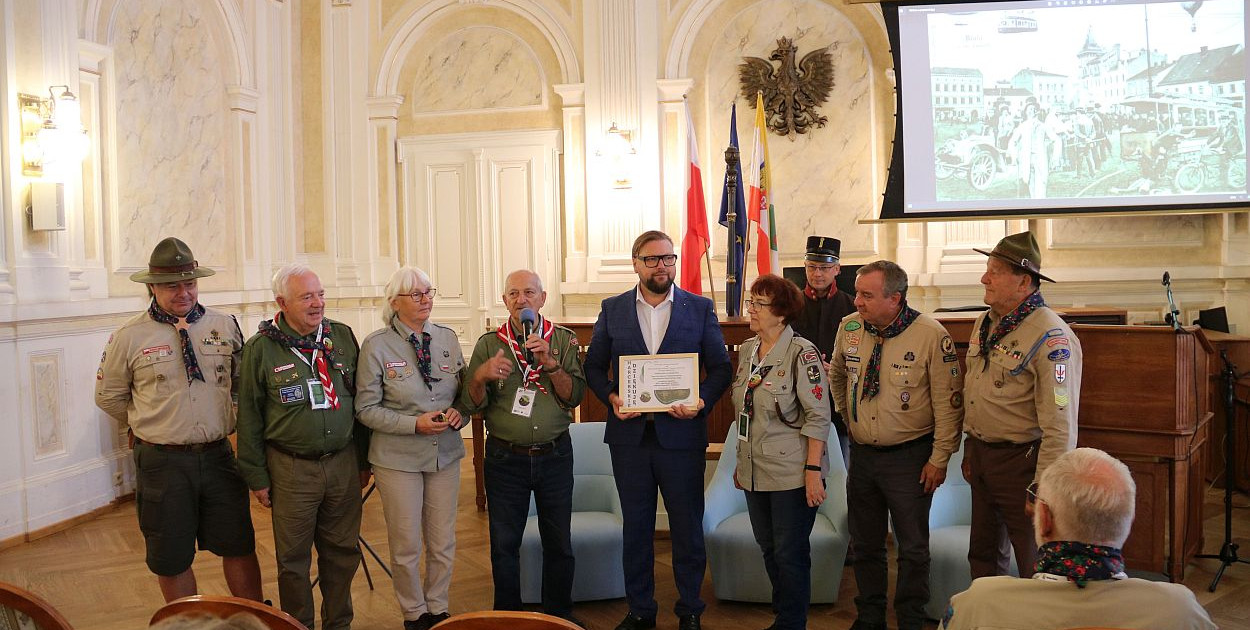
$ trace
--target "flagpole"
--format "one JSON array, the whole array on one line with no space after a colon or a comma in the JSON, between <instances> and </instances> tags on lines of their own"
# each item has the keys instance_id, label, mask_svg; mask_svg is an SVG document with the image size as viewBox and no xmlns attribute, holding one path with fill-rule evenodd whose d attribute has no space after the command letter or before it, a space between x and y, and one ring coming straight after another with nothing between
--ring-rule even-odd
<instances>
[{"instance_id":1,"label":"flagpole","mask_svg":"<svg viewBox=\"0 0 1250 630\"><path fill-rule=\"evenodd\" d=\"M738 184L737 177L737 167L739 163L739 152L737 147L731 145L725 149L726 172L725 179L727 192L727 209L726 216L728 231L727 261L726 265L727 301L734 293L733 289L738 283L737 277L738 273L736 256L737 248L737 220L736 197ZM731 306L726 304L727 316L740 316L741 289L738 289L739 304ZM744 264L746 259L744 250Z\"/></svg>"},{"instance_id":2,"label":"flagpole","mask_svg":"<svg viewBox=\"0 0 1250 630\"><path fill-rule=\"evenodd\" d=\"M709 284L712 296L713 305L715 305L716 300L716 296L714 284L714 277L711 265L710 254L706 249L703 256L708 272Z\"/></svg>"}]
</instances>

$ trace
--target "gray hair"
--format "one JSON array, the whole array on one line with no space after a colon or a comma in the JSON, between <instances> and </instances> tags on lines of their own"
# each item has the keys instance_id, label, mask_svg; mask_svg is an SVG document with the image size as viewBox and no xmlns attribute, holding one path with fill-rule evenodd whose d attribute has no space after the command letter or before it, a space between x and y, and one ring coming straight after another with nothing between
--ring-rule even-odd
<instances>
[{"instance_id":1,"label":"gray hair","mask_svg":"<svg viewBox=\"0 0 1250 630\"><path fill-rule=\"evenodd\" d=\"M895 294L900 294L900 302L906 301L908 286L908 275L898 264L888 260L878 260L862 266L856 271L856 276L860 277L870 273L879 271L883 273L883 297L888 297Z\"/></svg>"},{"instance_id":2,"label":"gray hair","mask_svg":"<svg viewBox=\"0 0 1250 630\"><path fill-rule=\"evenodd\" d=\"M290 280L293 277L315 272L311 267L306 264L298 262L294 262L286 265L277 270L274 274L271 281L271 287L275 297L286 297L286 292L288 288Z\"/></svg>"},{"instance_id":3,"label":"gray hair","mask_svg":"<svg viewBox=\"0 0 1250 630\"><path fill-rule=\"evenodd\" d=\"M384 326L389 326L395 313L391 303L397 296L413 292L420 285L426 286L427 290L431 287L431 280L426 272L418 268L410 266L405 266L395 270L385 287L381 315Z\"/></svg>"},{"instance_id":4,"label":"gray hair","mask_svg":"<svg viewBox=\"0 0 1250 630\"><path fill-rule=\"evenodd\" d=\"M1065 540L1121 547L1128 536L1134 516L1136 487L1126 465L1103 451L1091 448L1077 448L1061 456L1044 471L1039 481L1038 497L1047 503L1055 517L1055 525Z\"/></svg>"},{"instance_id":5,"label":"gray hair","mask_svg":"<svg viewBox=\"0 0 1250 630\"><path fill-rule=\"evenodd\" d=\"M149 627L158 630L267 630L267 625L257 616L248 612L240 612L225 618L218 617L203 613L184 612L166 618Z\"/></svg>"}]
</instances>

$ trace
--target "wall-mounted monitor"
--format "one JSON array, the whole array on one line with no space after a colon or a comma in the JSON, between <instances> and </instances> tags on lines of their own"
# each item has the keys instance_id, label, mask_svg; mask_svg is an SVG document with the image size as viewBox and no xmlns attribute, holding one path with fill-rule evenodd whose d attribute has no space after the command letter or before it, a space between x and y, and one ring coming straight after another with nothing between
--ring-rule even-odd
<instances>
[{"instance_id":1,"label":"wall-mounted monitor","mask_svg":"<svg viewBox=\"0 0 1250 630\"><path fill-rule=\"evenodd\" d=\"M933 1L884 3L896 74L898 123L881 219L908 219L1127 212L1219 211L1250 207L1246 173L1246 81L1250 68L1245 48L1248 31L1245 0L1164 1L1144 0L1016 0L981 2Z\"/></svg>"}]
</instances>

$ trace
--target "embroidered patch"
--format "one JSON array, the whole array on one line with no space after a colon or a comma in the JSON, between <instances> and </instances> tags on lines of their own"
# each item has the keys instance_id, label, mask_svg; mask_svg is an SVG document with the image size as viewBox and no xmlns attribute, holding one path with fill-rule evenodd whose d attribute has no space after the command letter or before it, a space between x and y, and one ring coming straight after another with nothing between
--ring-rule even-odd
<instances>
[{"instance_id":1,"label":"embroidered patch","mask_svg":"<svg viewBox=\"0 0 1250 630\"><path fill-rule=\"evenodd\" d=\"M955 409L960 409L963 405L963 396L961 392L953 392L950 398L950 406Z\"/></svg>"},{"instance_id":2,"label":"embroidered patch","mask_svg":"<svg viewBox=\"0 0 1250 630\"><path fill-rule=\"evenodd\" d=\"M1046 341L1046 345L1052 347L1058 345L1069 345L1069 340L1065 337L1052 337Z\"/></svg>"},{"instance_id":3,"label":"embroidered patch","mask_svg":"<svg viewBox=\"0 0 1250 630\"><path fill-rule=\"evenodd\" d=\"M388 369L386 372L386 377L390 379L395 379L398 375L397 371L394 369Z\"/></svg>"},{"instance_id":4,"label":"embroidered patch","mask_svg":"<svg viewBox=\"0 0 1250 630\"><path fill-rule=\"evenodd\" d=\"M952 367L951 370L951 375L955 377L959 377L959 371L957 367Z\"/></svg>"},{"instance_id":5,"label":"embroidered patch","mask_svg":"<svg viewBox=\"0 0 1250 630\"><path fill-rule=\"evenodd\" d=\"M858 330L861 328L861 324L857 321L850 321L844 325L844 330L849 332Z\"/></svg>"},{"instance_id":6,"label":"embroidered patch","mask_svg":"<svg viewBox=\"0 0 1250 630\"><path fill-rule=\"evenodd\" d=\"M407 366L407 361L392 361L388 362L385 362L384 367L387 369L399 367L403 367Z\"/></svg>"},{"instance_id":7,"label":"embroidered patch","mask_svg":"<svg viewBox=\"0 0 1250 630\"><path fill-rule=\"evenodd\" d=\"M1062 348L1053 351L1048 354L1047 358L1052 361L1062 361L1070 358L1070 351Z\"/></svg>"},{"instance_id":8,"label":"embroidered patch","mask_svg":"<svg viewBox=\"0 0 1250 630\"><path fill-rule=\"evenodd\" d=\"M956 362L959 358L953 354L943 355L943 362Z\"/></svg>"},{"instance_id":9,"label":"embroidered patch","mask_svg":"<svg viewBox=\"0 0 1250 630\"><path fill-rule=\"evenodd\" d=\"M852 362L856 363L860 362L860 358L857 356L849 356L849 355L844 358L848 362Z\"/></svg>"},{"instance_id":10,"label":"embroidered patch","mask_svg":"<svg viewBox=\"0 0 1250 630\"><path fill-rule=\"evenodd\" d=\"M441 371L447 373L451 373L452 371L451 366L449 365L441 365L439 366Z\"/></svg>"},{"instance_id":11,"label":"embroidered patch","mask_svg":"<svg viewBox=\"0 0 1250 630\"><path fill-rule=\"evenodd\" d=\"M278 373L295 367L295 363L291 363L273 368L273 373Z\"/></svg>"},{"instance_id":12,"label":"embroidered patch","mask_svg":"<svg viewBox=\"0 0 1250 630\"><path fill-rule=\"evenodd\" d=\"M282 387L280 390L280 399L283 404L287 404L295 402L299 402L304 400L304 391L302 385L291 385L293 386Z\"/></svg>"},{"instance_id":13,"label":"embroidered patch","mask_svg":"<svg viewBox=\"0 0 1250 630\"><path fill-rule=\"evenodd\" d=\"M1064 383L1066 379L1067 367L1066 363L1056 363L1054 367L1054 376L1056 383Z\"/></svg>"},{"instance_id":14,"label":"embroidered patch","mask_svg":"<svg viewBox=\"0 0 1250 630\"><path fill-rule=\"evenodd\" d=\"M940 343L940 347L943 354L951 355L955 353L955 349L953 341L950 336L946 336L942 338Z\"/></svg>"},{"instance_id":15,"label":"embroidered patch","mask_svg":"<svg viewBox=\"0 0 1250 630\"><path fill-rule=\"evenodd\" d=\"M861 340L860 335L856 333L846 335L846 339L848 344L854 346L859 345Z\"/></svg>"},{"instance_id":16,"label":"embroidered patch","mask_svg":"<svg viewBox=\"0 0 1250 630\"><path fill-rule=\"evenodd\" d=\"M823 388L819 385L815 385L811 390L811 391L817 400L823 400Z\"/></svg>"},{"instance_id":17,"label":"embroidered patch","mask_svg":"<svg viewBox=\"0 0 1250 630\"><path fill-rule=\"evenodd\" d=\"M819 355L815 349L809 349L800 354L800 360L806 364L813 364L819 362Z\"/></svg>"},{"instance_id":18,"label":"embroidered patch","mask_svg":"<svg viewBox=\"0 0 1250 630\"><path fill-rule=\"evenodd\" d=\"M1056 406L1063 407L1068 406L1070 399L1067 388L1054 388L1054 401Z\"/></svg>"},{"instance_id":19,"label":"embroidered patch","mask_svg":"<svg viewBox=\"0 0 1250 630\"><path fill-rule=\"evenodd\" d=\"M915 356L914 352L908 351L904 356L904 360L909 362L915 360Z\"/></svg>"},{"instance_id":20,"label":"embroidered patch","mask_svg":"<svg viewBox=\"0 0 1250 630\"><path fill-rule=\"evenodd\" d=\"M811 384L818 384L821 379L820 368L814 365L810 365L807 369L807 378Z\"/></svg>"},{"instance_id":21,"label":"embroidered patch","mask_svg":"<svg viewBox=\"0 0 1250 630\"><path fill-rule=\"evenodd\" d=\"M845 353L848 355L853 355L858 353L858 346L850 346L845 349Z\"/></svg>"}]
</instances>

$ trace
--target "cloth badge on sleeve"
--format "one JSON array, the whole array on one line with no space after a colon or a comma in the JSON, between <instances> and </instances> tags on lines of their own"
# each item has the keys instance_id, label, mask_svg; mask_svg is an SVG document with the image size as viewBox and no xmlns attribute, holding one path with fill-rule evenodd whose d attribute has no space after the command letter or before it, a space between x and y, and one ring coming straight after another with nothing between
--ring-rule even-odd
<instances>
[{"instance_id":1,"label":"cloth badge on sleeve","mask_svg":"<svg viewBox=\"0 0 1250 630\"><path fill-rule=\"evenodd\" d=\"M843 330L850 332L858 330L861 328L861 324L857 321L851 321L846 323Z\"/></svg>"},{"instance_id":2,"label":"cloth badge on sleeve","mask_svg":"<svg viewBox=\"0 0 1250 630\"><path fill-rule=\"evenodd\" d=\"M850 345L855 346L859 345L861 340L860 335L856 333L846 335L847 343Z\"/></svg>"},{"instance_id":3,"label":"cloth badge on sleeve","mask_svg":"<svg viewBox=\"0 0 1250 630\"><path fill-rule=\"evenodd\" d=\"M282 403L286 404L303 401L304 399L304 391L302 385L293 385L280 388L280 398Z\"/></svg>"},{"instance_id":4,"label":"cloth badge on sleeve","mask_svg":"<svg viewBox=\"0 0 1250 630\"><path fill-rule=\"evenodd\" d=\"M961 392L953 392L950 398L950 406L955 409L962 408L963 404L963 396Z\"/></svg>"},{"instance_id":5,"label":"cloth badge on sleeve","mask_svg":"<svg viewBox=\"0 0 1250 630\"><path fill-rule=\"evenodd\" d=\"M819 359L819 355L815 349L809 349L800 354L800 359L803 363L807 364L811 364L816 363Z\"/></svg>"},{"instance_id":6,"label":"cloth badge on sleeve","mask_svg":"<svg viewBox=\"0 0 1250 630\"><path fill-rule=\"evenodd\" d=\"M847 362L852 362L856 363L860 362L860 358L861 357L848 355L848 356L844 357Z\"/></svg>"},{"instance_id":7,"label":"cloth badge on sleeve","mask_svg":"<svg viewBox=\"0 0 1250 630\"><path fill-rule=\"evenodd\" d=\"M1046 345L1051 347L1059 345L1069 345L1069 340L1065 337L1053 337L1046 340Z\"/></svg>"},{"instance_id":8,"label":"cloth badge on sleeve","mask_svg":"<svg viewBox=\"0 0 1250 630\"><path fill-rule=\"evenodd\" d=\"M1054 401L1056 406L1063 407L1068 406L1070 399L1067 388L1054 388Z\"/></svg>"},{"instance_id":9,"label":"cloth badge on sleeve","mask_svg":"<svg viewBox=\"0 0 1250 630\"><path fill-rule=\"evenodd\" d=\"M817 400L823 400L823 388L819 385L815 385L811 390L813 394Z\"/></svg>"},{"instance_id":10,"label":"cloth badge on sleeve","mask_svg":"<svg viewBox=\"0 0 1250 630\"><path fill-rule=\"evenodd\" d=\"M850 346L845 349L845 354L850 355L854 355L858 353L858 346ZM850 357L848 356L848 360Z\"/></svg>"},{"instance_id":11,"label":"cloth badge on sleeve","mask_svg":"<svg viewBox=\"0 0 1250 630\"><path fill-rule=\"evenodd\" d=\"M1070 358L1070 351L1062 348L1050 352L1047 356L1048 359L1052 361L1062 361Z\"/></svg>"},{"instance_id":12,"label":"cloth badge on sleeve","mask_svg":"<svg viewBox=\"0 0 1250 630\"><path fill-rule=\"evenodd\" d=\"M1067 365L1064 363L1056 363L1054 367L1054 377L1056 383L1063 383L1066 381L1067 369Z\"/></svg>"},{"instance_id":13,"label":"cloth badge on sleeve","mask_svg":"<svg viewBox=\"0 0 1250 630\"><path fill-rule=\"evenodd\" d=\"M384 367L387 369L394 368L403 367L407 366L407 361L401 361L395 361L385 362Z\"/></svg>"},{"instance_id":14,"label":"cloth badge on sleeve","mask_svg":"<svg viewBox=\"0 0 1250 630\"><path fill-rule=\"evenodd\" d=\"M817 384L821 381L820 369L817 365L809 365L807 368L807 378L811 384Z\"/></svg>"},{"instance_id":15,"label":"cloth badge on sleeve","mask_svg":"<svg viewBox=\"0 0 1250 630\"><path fill-rule=\"evenodd\" d=\"M273 373L279 373L286 370L291 369L295 367L295 363L291 363L273 368Z\"/></svg>"},{"instance_id":16,"label":"cloth badge on sleeve","mask_svg":"<svg viewBox=\"0 0 1250 630\"><path fill-rule=\"evenodd\" d=\"M941 339L940 345L942 353L948 355L955 353L955 349L953 341L950 336L946 336Z\"/></svg>"},{"instance_id":17,"label":"cloth badge on sleeve","mask_svg":"<svg viewBox=\"0 0 1250 630\"><path fill-rule=\"evenodd\" d=\"M951 363L952 362L956 362L958 359L957 355L953 354L948 354L943 356L943 362Z\"/></svg>"}]
</instances>

